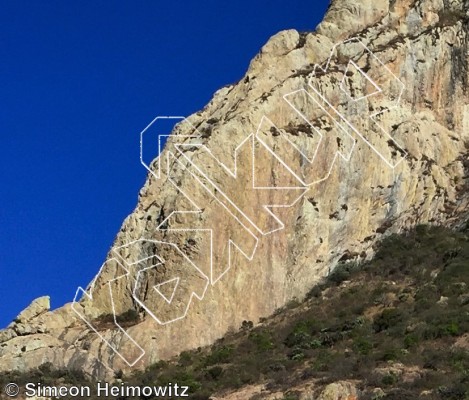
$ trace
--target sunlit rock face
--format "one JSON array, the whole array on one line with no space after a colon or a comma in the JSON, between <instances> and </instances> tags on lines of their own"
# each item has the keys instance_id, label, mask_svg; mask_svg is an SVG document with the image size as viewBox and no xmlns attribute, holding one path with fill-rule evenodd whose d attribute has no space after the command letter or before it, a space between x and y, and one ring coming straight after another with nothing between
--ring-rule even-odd
<instances>
[{"instance_id":1,"label":"sunlit rock face","mask_svg":"<svg viewBox=\"0 0 469 400\"><path fill-rule=\"evenodd\" d=\"M79 368L99 378L111 377L115 371L144 366L187 350L210 344L231 330L237 330L244 320L256 323L293 299L302 299L313 285L329 273L339 261L369 259L375 243L385 235L423 223L456 225L468 211L469 138L468 57L468 2L456 0L334 0L323 21L314 32L283 31L272 37L250 64L245 76L236 84L221 88L205 108L177 125L159 158L153 162L133 213L123 223L105 263L79 303L48 312L42 300L34 306L42 310L25 313L0 334L0 370L28 370L49 361L59 367ZM151 143L154 125L143 136L144 145ZM121 315L119 328L111 314Z\"/></svg>"}]
</instances>

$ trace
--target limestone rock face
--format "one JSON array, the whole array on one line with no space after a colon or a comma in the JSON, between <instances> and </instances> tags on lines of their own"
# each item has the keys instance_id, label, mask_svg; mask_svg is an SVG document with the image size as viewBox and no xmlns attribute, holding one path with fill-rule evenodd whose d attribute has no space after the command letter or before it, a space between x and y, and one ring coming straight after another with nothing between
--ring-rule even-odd
<instances>
[{"instance_id":1,"label":"limestone rock face","mask_svg":"<svg viewBox=\"0 0 469 400\"><path fill-rule=\"evenodd\" d=\"M50 310L50 300L49 296L44 296L34 300L30 305L17 316L15 322L20 323L25 323L42 314Z\"/></svg>"},{"instance_id":2,"label":"limestone rock face","mask_svg":"<svg viewBox=\"0 0 469 400\"><path fill-rule=\"evenodd\" d=\"M22 311L8 327L8 328L0 332L0 343L19 335L25 335L35 333L41 331L41 324L38 324L39 317L46 313L50 310L50 299L47 295L34 300L26 309Z\"/></svg>"},{"instance_id":3,"label":"limestone rock face","mask_svg":"<svg viewBox=\"0 0 469 400\"><path fill-rule=\"evenodd\" d=\"M256 322L295 298L301 298L340 261L368 259L373 253L373 245L385 235L424 223L455 225L468 215L469 137L468 63L469 59L469 1L459 0L334 0L316 32L283 31L272 37L252 61L244 77L236 84L221 88L206 107L176 126L159 158L154 161L133 213L125 220L104 265L79 303L43 313L40 305L20 314L19 321L0 334L0 370L29 369L49 361L60 367L79 368L99 378L109 377L117 370L129 370L129 364L139 368L182 351L210 344L230 330L237 330L244 320ZM144 144L151 141L151 126L143 136ZM103 319L102 315L114 313L118 319Z\"/></svg>"}]
</instances>

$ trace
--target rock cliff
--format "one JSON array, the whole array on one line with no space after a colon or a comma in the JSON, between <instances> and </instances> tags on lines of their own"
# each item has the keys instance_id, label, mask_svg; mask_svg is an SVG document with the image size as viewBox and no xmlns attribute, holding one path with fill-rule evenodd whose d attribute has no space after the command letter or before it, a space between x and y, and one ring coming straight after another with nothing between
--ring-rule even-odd
<instances>
[{"instance_id":1,"label":"rock cliff","mask_svg":"<svg viewBox=\"0 0 469 400\"><path fill-rule=\"evenodd\" d=\"M36 301L0 334L0 370L28 370L49 361L58 367L81 369L101 379L114 375L114 371L139 368L182 351L210 344L230 330L237 330L243 321L259 321L290 301L304 297L314 284L327 275L338 261L368 259L373 253L373 245L388 233L401 231L421 223L453 225L468 213L469 143L469 21L468 0L334 0L324 19L314 32L283 31L272 37L252 61L244 77L238 83L220 89L204 109L180 122L174 129L158 159L149 165L149 174L133 213L125 220L104 265L79 301L50 312L44 299ZM149 146L158 124L158 119L142 135L143 145Z\"/></svg>"}]
</instances>

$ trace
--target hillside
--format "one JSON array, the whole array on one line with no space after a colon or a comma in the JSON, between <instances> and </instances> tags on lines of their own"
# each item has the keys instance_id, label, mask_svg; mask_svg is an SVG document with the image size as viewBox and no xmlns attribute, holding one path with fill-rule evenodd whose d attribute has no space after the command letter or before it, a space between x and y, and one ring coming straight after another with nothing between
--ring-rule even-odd
<instances>
[{"instance_id":1,"label":"hillside","mask_svg":"<svg viewBox=\"0 0 469 400\"><path fill-rule=\"evenodd\" d=\"M469 228L458 232L439 227L420 226L402 235L391 235L380 244L373 259L362 264L342 262L326 280L312 289L304 302L293 302L262 321L244 321L238 332L232 332L210 347L186 352L171 360L159 362L129 376L115 376L130 385L166 385L170 382L191 386L191 399L235 399L252 400L271 399L287 400L393 399L463 400L469 397ZM52 382L62 375L62 382L87 384L87 380L78 373L54 371L44 366L32 376L42 382ZM12 373L1 375L0 385L11 381L29 381L31 376ZM152 399L158 397L122 397L121 399L141 398Z\"/></svg>"}]
</instances>

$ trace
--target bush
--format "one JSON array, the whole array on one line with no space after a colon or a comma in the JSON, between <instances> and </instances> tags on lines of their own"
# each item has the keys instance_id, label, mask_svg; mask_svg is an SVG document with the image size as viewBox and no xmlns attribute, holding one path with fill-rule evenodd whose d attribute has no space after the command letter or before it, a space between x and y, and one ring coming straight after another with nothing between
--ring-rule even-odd
<instances>
[{"instance_id":1,"label":"bush","mask_svg":"<svg viewBox=\"0 0 469 400\"><path fill-rule=\"evenodd\" d=\"M379 358L380 360L385 361L395 361L399 359L399 350L394 348L388 348L383 350Z\"/></svg>"},{"instance_id":2,"label":"bush","mask_svg":"<svg viewBox=\"0 0 469 400\"><path fill-rule=\"evenodd\" d=\"M373 324L373 328L377 333L388 329L395 326L400 323L403 319L402 311L397 308L389 308L384 310L381 314L374 319Z\"/></svg>"},{"instance_id":3,"label":"bush","mask_svg":"<svg viewBox=\"0 0 469 400\"><path fill-rule=\"evenodd\" d=\"M253 329L254 325L252 321L248 321L244 320L240 328L241 331L249 331Z\"/></svg>"},{"instance_id":4,"label":"bush","mask_svg":"<svg viewBox=\"0 0 469 400\"><path fill-rule=\"evenodd\" d=\"M360 270L361 266L359 263L351 261L352 262L339 262L328 277L328 281L337 285L341 283L346 280L349 280L352 274Z\"/></svg>"},{"instance_id":5,"label":"bush","mask_svg":"<svg viewBox=\"0 0 469 400\"><path fill-rule=\"evenodd\" d=\"M438 393L442 399L449 400L463 400L467 399L466 394L468 393L466 389L461 385L458 385L449 387L445 386L442 386L438 388Z\"/></svg>"},{"instance_id":6,"label":"bush","mask_svg":"<svg viewBox=\"0 0 469 400\"><path fill-rule=\"evenodd\" d=\"M220 364L227 363L231 360L234 350L234 346L221 346L221 347L213 349L211 353L205 358L205 363L203 363L207 366L216 364Z\"/></svg>"},{"instance_id":7,"label":"bush","mask_svg":"<svg viewBox=\"0 0 469 400\"><path fill-rule=\"evenodd\" d=\"M411 333L413 334L407 334L404 338L404 347L408 349L414 347L418 344L419 340L419 336L417 334Z\"/></svg>"},{"instance_id":8,"label":"bush","mask_svg":"<svg viewBox=\"0 0 469 400\"><path fill-rule=\"evenodd\" d=\"M303 349L296 347L298 348L294 348L292 352L291 352L289 356L291 360L297 361L301 361L305 359L305 355L303 351Z\"/></svg>"},{"instance_id":9,"label":"bush","mask_svg":"<svg viewBox=\"0 0 469 400\"><path fill-rule=\"evenodd\" d=\"M391 373L386 375L382 378L382 384L386 386L391 386L395 385L398 381L398 377L394 374Z\"/></svg>"},{"instance_id":10,"label":"bush","mask_svg":"<svg viewBox=\"0 0 469 400\"><path fill-rule=\"evenodd\" d=\"M137 323L139 320L139 315L137 311L133 309L130 309L116 317L118 323Z\"/></svg>"},{"instance_id":11,"label":"bush","mask_svg":"<svg viewBox=\"0 0 469 400\"><path fill-rule=\"evenodd\" d=\"M41 365L37 368L27 372L13 371L0 374L0 382L1 386L10 382L14 382L21 386L31 382L38 382L45 384L52 385L60 380L62 383L80 386L81 385L89 385L91 382L89 378L82 371L73 369L56 369L52 363L48 362Z\"/></svg>"},{"instance_id":12,"label":"bush","mask_svg":"<svg viewBox=\"0 0 469 400\"><path fill-rule=\"evenodd\" d=\"M115 320L119 324L126 326L133 325L137 324L140 320L138 312L133 309L130 309L119 315L117 315L114 321L114 314L104 314L98 317L97 321L102 324L114 324Z\"/></svg>"},{"instance_id":13,"label":"bush","mask_svg":"<svg viewBox=\"0 0 469 400\"><path fill-rule=\"evenodd\" d=\"M272 349L274 346L270 333L266 331L258 331L256 332L251 332L249 336L249 339L254 343L256 344L257 350L262 352L265 351Z\"/></svg>"},{"instance_id":14,"label":"bush","mask_svg":"<svg viewBox=\"0 0 469 400\"><path fill-rule=\"evenodd\" d=\"M308 333L300 331L301 332L293 332L289 334L284 342L286 346L291 348L297 346L306 349L311 348L312 336ZM322 343L319 341L315 341L317 342Z\"/></svg>"},{"instance_id":15,"label":"bush","mask_svg":"<svg viewBox=\"0 0 469 400\"><path fill-rule=\"evenodd\" d=\"M355 351L362 355L366 355L370 354L371 350L373 349L373 345L371 341L365 338L359 338L354 341L354 347Z\"/></svg>"},{"instance_id":16,"label":"bush","mask_svg":"<svg viewBox=\"0 0 469 400\"><path fill-rule=\"evenodd\" d=\"M216 380L221 376L223 372L223 368L219 366L215 366L207 370L207 372L210 378L214 380Z\"/></svg>"}]
</instances>

